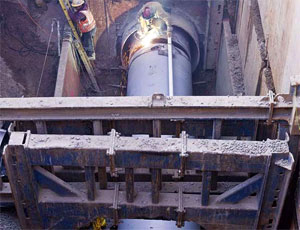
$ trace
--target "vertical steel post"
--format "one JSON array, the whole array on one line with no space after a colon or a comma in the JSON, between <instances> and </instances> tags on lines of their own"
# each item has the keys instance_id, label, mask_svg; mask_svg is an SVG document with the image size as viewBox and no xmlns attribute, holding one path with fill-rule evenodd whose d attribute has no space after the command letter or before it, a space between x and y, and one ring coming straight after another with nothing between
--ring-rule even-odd
<instances>
[{"instance_id":1,"label":"vertical steel post","mask_svg":"<svg viewBox=\"0 0 300 230\"><path fill-rule=\"evenodd\" d=\"M38 134L47 134L47 126L45 121L35 121L36 130ZM43 166L43 168L44 168L48 171L52 173L54 173L54 168L51 164L50 166Z\"/></svg>"},{"instance_id":2,"label":"vertical steel post","mask_svg":"<svg viewBox=\"0 0 300 230\"><path fill-rule=\"evenodd\" d=\"M106 189L107 187L107 178L106 167L98 167L98 173L99 189ZM94 135L103 135L103 126L102 121L93 121L93 131Z\"/></svg>"},{"instance_id":3,"label":"vertical steel post","mask_svg":"<svg viewBox=\"0 0 300 230\"><path fill-rule=\"evenodd\" d=\"M213 128L212 139L220 139L221 137L222 124L222 120L214 120L213 123ZM217 190L217 182L218 172L214 171L213 170L211 177L211 190Z\"/></svg>"},{"instance_id":4,"label":"vertical steel post","mask_svg":"<svg viewBox=\"0 0 300 230\"><path fill-rule=\"evenodd\" d=\"M202 174L202 185L201 202L202 206L206 206L209 204L210 184L211 186L211 172L205 171Z\"/></svg>"},{"instance_id":5,"label":"vertical steel post","mask_svg":"<svg viewBox=\"0 0 300 230\"><path fill-rule=\"evenodd\" d=\"M127 202L132 203L134 200L134 169L132 168L125 168L125 173L126 189L126 196Z\"/></svg>"},{"instance_id":6,"label":"vertical steel post","mask_svg":"<svg viewBox=\"0 0 300 230\"><path fill-rule=\"evenodd\" d=\"M159 203L159 192L162 186L162 170L160 169L150 169L151 173L152 197L152 203ZM161 135L161 121L159 120L154 120L153 123L153 137L160 137Z\"/></svg>"},{"instance_id":7,"label":"vertical steel post","mask_svg":"<svg viewBox=\"0 0 300 230\"><path fill-rule=\"evenodd\" d=\"M87 196L88 200L92 200L91 201L95 200L95 192L96 188L95 183L95 167L87 166L85 168L85 178L87 190Z\"/></svg>"},{"instance_id":8,"label":"vertical steel post","mask_svg":"<svg viewBox=\"0 0 300 230\"><path fill-rule=\"evenodd\" d=\"M10 147L5 150L5 161L8 171L8 175L13 193L14 193L14 199L16 199L16 206L22 229L42 229L42 222L38 202L38 185L35 179L31 165L28 164L28 160L26 151L21 142L20 145Z\"/></svg>"},{"instance_id":9,"label":"vertical steel post","mask_svg":"<svg viewBox=\"0 0 300 230\"><path fill-rule=\"evenodd\" d=\"M3 190L3 183L1 175L0 178L0 191Z\"/></svg>"}]
</instances>

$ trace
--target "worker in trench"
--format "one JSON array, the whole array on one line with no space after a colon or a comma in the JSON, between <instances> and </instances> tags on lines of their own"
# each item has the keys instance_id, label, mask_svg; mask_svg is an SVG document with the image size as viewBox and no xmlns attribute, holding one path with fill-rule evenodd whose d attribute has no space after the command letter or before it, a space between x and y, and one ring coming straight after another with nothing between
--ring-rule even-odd
<instances>
[{"instance_id":1,"label":"worker in trench","mask_svg":"<svg viewBox=\"0 0 300 230\"><path fill-rule=\"evenodd\" d=\"M83 0L73 0L71 5L73 9L68 9L68 13L73 22L77 23L79 29L82 34L81 38L82 42L82 44L86 52L89 59L90 60L95 60L96 58L94 46L94 38L96 31L96 23L94 18L89 8L87 3Z\"/></svg>"},{"instance_id":2,"label":"worker in trench","mask_svg":"<svg viewBox=\"0 0 300 230\"><path fill-rule=\"evenodd\" d=\"M166 32L169 27L170 24L169 19L170 18L168 13L164 10L161 4L157 2L147 2L141 9L138 13L138 19L140 24L140 28L138 32L139 39L143 39L145 37L150 35L154 38L165 32Z\"/></svg>"}]
</instances>

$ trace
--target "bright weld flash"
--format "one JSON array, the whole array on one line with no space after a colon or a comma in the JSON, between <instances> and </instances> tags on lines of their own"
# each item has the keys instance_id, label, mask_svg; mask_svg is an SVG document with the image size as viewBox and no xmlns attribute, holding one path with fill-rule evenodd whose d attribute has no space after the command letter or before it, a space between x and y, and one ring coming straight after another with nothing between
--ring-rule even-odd
<instances>
[{"instance_id":1,"label":"bright weld flash","mask_svg":"<svg viewBox=\"0 0 300 230\"><path fill-rule=\"evenodd\" d=\"M152 30L150 31L149 31L145 37L141 40L141 45L145 46L146 47L150 45L152 40L156 38L159 35L157 31L153 30Z\"/></svg>"}]
</instances>

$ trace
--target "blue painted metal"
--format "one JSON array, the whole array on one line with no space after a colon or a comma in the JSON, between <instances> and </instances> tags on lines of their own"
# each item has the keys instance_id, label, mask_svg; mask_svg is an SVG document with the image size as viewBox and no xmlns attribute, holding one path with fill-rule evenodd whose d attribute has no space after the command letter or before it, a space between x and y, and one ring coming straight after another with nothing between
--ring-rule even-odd
<instances>
[{"instance_id":1,"label":"blue painted metal","mask_svg":"<svg viewBox=\"0 0 300 230\"><path fill-rule=\"evenodd\" d=\"M24 229L32 228L35 229L39 229L43 228L43 224L41 219L41 215L40 211L38 207L38 187L37 182L34 177L32 168L28 164L28 154L26 154L25 150L23 145L16 145L5 149L5 153L4 154L7 171L10 182L14 180L14 183L10 183L12 191L14 195L15 202L17 211L21 226Z\"/></svg>"},{"instance_id":2,"label":"blue painted metal","mask_svg":"<svg viewBox=\"0 0 300 230\"><path fill-rule=\"evenodd\" d=\"M204 171L202 175L202 188L201 199L201 203L203 206L207 206L209 203L210 186L211 184L211 172Z\"/></svg>"},{"instance_id":3,"label":"blue painted metal","mask_svg":"<svg viewBox=\"0 0 300 230\"><path fill-rule=\"evenodd\" d=\"M298 179L296 192L295 193L295 213L294 222L295 227L296 227L300 228L300 176Z\"/></svg>"},{"instance_id":4,"label":"blue painted metal","mask_svg":"<svg viewBox=\"0 0 300 230\"><path fill-rule=\"evenodd\" d=\"M33 171L37 182L41 187L49 189L61 196L78 196L79 194L79 192L73 188L68 184L62 180L58 178L48 171L38 166L35 166Z\"/></svg>"},{"instance_id":5,"label":"blue painted metal","mask_svg":"<svg viewBox=\"0 0 300 230\"><path fill-rule=\"evenodd\" d=\"M259 156L255 157L239 155L232 155L216 154L210 157L204 154L191 153L189 159L186 164L186 170L190 170L194 169L198 170L215 171L244 172L263 173L267 156ZM83 163L81 159L87 158L90 159L95 159L86 162L87 166L105 167L108 163L109 159L104 150L85 150L81 151L71 150L64 150L58 148L54 150L45 149L42 154L39 150L32 150L30 161L31 165L37 165L48 166L52 165L63 166L82 166ZM180 166L180 159L179 154L172 153L158 154L152 154L139 151L134 152L123 152L116 155L116 167L123 168L137 168L138 166L141 168L161 168L178 169ZM218 164L219 160L225 163L223 164ZM248 161L248 165L243 163ZM201 157L196 157L197 155L201 155Z\"/></svg>"},{"instance_id":6,"label":"blue painted metal","mask_svg":"<svg viewBox=\"0 0 300 230\"><path fill-rule=\"evenodd\" d=\"M3 129L0 129L0 146L1 146L4 139L5 135L7 131Z\"/></svg>"},{"instance_id":7,"label":"blue painted metal","mask_svg":"<svg viewBox=\"0 0 300 230\"><path fill-rule=\"evenodd\" d=\"M88 200L95 200L95 192L96 188L95 181L95 167L85 167L85 176L87 191L87 196Z\"/></svg>"},{"instance_id":8,"label":"blue painted metal","mask_svg":"<svg viewBox=\"0 0 300 230\"><path fill-rule=\"evenodd\" d=\"M5 149L5 160L8 166L8 175L11 182L17 209L21 222L22 228L37 228L72 229L85 225L97 217L102 216L119 219L144 218L178 220L178 193L174 192L161 193L160 191L155 191L159 196L158 203L152 202L152 191L139 191L132 203L128 203L126 191L119 190L117 194L107 189L95 190L94 166L101 167L109 167L109 163L104 150L110 145L105 142L110 138L103 136L78 136L32 135L28 133L24 144L23 139L11 137L11 144ZM183 190L181 207L185 209L184 221L194 221L206 228L240 229L247 228L276 228L285 196L290 174L290 168L293 164L286 141L261 143L237 141L232 146L230 141L226 142L218 140L199 140L193 139L187 143L188 156L186 165L191 169L203 170L203 185L202 194L188 194ZM148 168L179 169L180 163L179 155L176 151L182 147L181 139L164 140L159 138L150 138L141 140L133 137L118 137L115 144L116 158L116 166L122 168ZM77 196L66 196L53 191L61 191L61 180L45 170L35 167L39 165L64 165L85 167L87 189ZM244 172L258 172L262 173L243 183L223 196L225 200L237 202L233 204L218 203L218 196L210 193L209 188L211 171L206 169L213 169L218 172L223 171L230 173L240 170ZM245 151L244 144L259 147L249 158L249 153ZM222 144L231 150L219 152L218 146ZM45 189L42 185L54 183L54 189ZM250 196L246 199L242 199L253 191L259 191L256 196ZM233 192L240 199L236 200L232 197ZM235 153L234 146L239 149L239 154ZM199 148L199 143L206 143L206 145ZM60 142L66 148L60 147ZM115 181L115 186L120 186ZM264 151L260 152L261 147Z\"/></svg>"},{"instance_id":9,"label":"blue painted metal","mask_svg":"<svg viewBox=\"0 0 300 230\"><path fill-rule=\"evenodd\" d=\"M258 150L265 146L259 142L242 142L218 140L211 140L189 139L187 149L189 156L185 166L187 170L191 169L208 171L241 172L262 173L265 171L265 167L269 155L253 151L253 149ZM110 142L108 136L85 136L77 137L81 144L77 146L72 143L72 136L66 135L46 135L40 140L41 135L30 134L33 144L30 153L30 164L46 166L54 165L63 166L86 166L105 167L109 166L109 158L106 153ZM179 154L181 151L182 140L178 138L165 139L161 138L149 138L150 144L153 140L155 146L160 146L162 151L152 150L152 146L148 144L148 139L128 137L118 137L118 144L115 148L116 153L115 158L116 167L123 168L153 168L160 169L164 168L171 169L179 169L181 160ZM102 143L96 148L88 148L82 149L80 145L87 140ZM133 142L136 143L135 148L130 150L124 150L123 145ZM48 143L49 148L44 148L43 143L48 139L55 140ZM266 144L271 145L274 144L270 139ZM164 148L164 146L172 146L172 148ZM56 140L60 140L59 145ZM208 153L214 152L213 155ZM66 145L67 142L71 144Z\"/></svg>"},{"instance_id":10,"label":"blue painted metal","mask_svg":"<svg viewBox=\"0 0 300 230\"><path fill-rule=\"evenodd\" d=\"M285 168L285 166L292 167L294 163L294 159L291 153L288 157L284 157L280 154L272 154L270 161L270 166L268 170L267 177L264 178L265 182L265 186L263 192L262 190L260 198L261 202L261 211L258 220L258 226L262 226L266 228L277 228L278 224L279 224L280 216L285 198L290 179L292 168ZM283 160L284 159L286 166L277 164Z\"/></svg>"},{"instance_id":11,"label":"blue painted metal","mask_svg":"<svg viewBox=\"0 0 300 230\"><path fill-rule=\"evenodd\" d=\"M243 182L231 189L218 196L217 201L217 202L232 203L238 203L238 202L254 193L259 192L260 189L262 184L263 179L263 175L262 174L258 174Z\"/></svg>"},{"instance_id":12,"label":"blue painted metal","mask_svg":"<svg viewBox=\"0 0 300 230\"><path fill-rule=\"evenodd\" d=\"M4 145L4 139L7 132L5 129L0 129L0 178L3 174L4 175L6 174L5 169L2 158L2 149ZM2 183L2 178L1 178L0 179L1 181L0 183ZM1 184L0 186L1 188Z\"/></svg>"}]
</instances>

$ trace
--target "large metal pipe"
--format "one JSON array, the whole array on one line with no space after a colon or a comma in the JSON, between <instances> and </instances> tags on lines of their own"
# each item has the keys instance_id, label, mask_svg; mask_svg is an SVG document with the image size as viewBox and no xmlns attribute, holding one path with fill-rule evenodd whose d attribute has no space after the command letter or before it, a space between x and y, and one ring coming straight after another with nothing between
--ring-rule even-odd
<instances>
[{"instance_id":1,"label":"large metal pipe","mask_svg":"<svg viewBox=\"0 0 300 230\"><path fill-rule=\"evenodd\" d=\"M165 95L174 95L179 96L192 95L192 77L190 53L188 41L185 36L175 31L173 33L174 39L173 37L172 54L173 67L171 67L173 71L172 75L173 83L173 92L169 93L169 76L168 53L168 45L161 41L142 48L133 54L129 62L128 82L127 89L127 96L149 96L155 93L161 93ZM186 47L180 47L180 42ZM177 37L177 45L174 44Z\"/></svg>"},{"instance_id":2,"label":"large metal pipe","mask_svg":"<svg viewBox=\"0 0 300 230\"><path fill-rule=\"evenodd\" d=\"M178 17L173 17L177 19L171 21L175 23L171 25L172 29L172 40L168 33L161 34L146 45L136 35L136 27L132 26L126 31L124 32L122 44L122 51L123 65L128 68L128 73L127 96L150 96L156 93L160 93L169 96L185 96L192 95L192 73L195 69L199 61L200 52L199 52L197 31L196 33L194 28L188 20Z\"/></svg>"}]
</instances>

